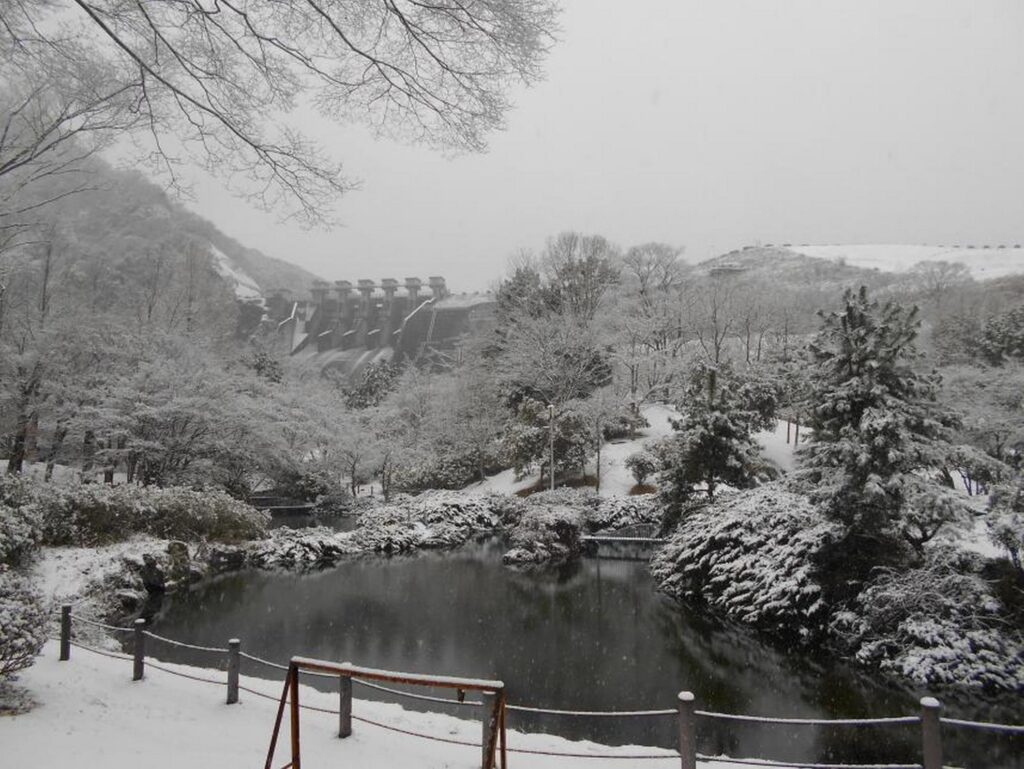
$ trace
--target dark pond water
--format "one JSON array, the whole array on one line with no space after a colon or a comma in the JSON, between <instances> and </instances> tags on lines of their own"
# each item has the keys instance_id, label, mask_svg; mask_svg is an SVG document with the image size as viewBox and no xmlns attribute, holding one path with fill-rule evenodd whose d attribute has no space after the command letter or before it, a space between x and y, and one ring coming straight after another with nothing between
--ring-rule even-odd
<instances>
[{"instance_id":1,"label":"dark pond water","mask_svg":"<svg viewBox=\"0 0 1024 769\"><path fill-rule=\"evenodd\" d=\"M749 633L691 614L657 594L645 561L590 558L558 572L524 573L501 566L502 544L490 540L447 553L424 553L408 557L355 559L330 570L305 575L249 572L226 576L164 606L155 619L155 632L201 644L224 645L229 637L241 637L245 651L280 662L295 654L398 670L502 679L512 703L564 709L609 710L673 708L680 689L695 691L699 708L725 712L832 718L916 714L918 694L876 684L834 660L816 660L775 648ZM919 762L918 727L851 728L779 727L698 720L700 752L798 761ZM509 727L607 743L674 746L675 719L600 719L516 714L509 714ZM1024 767L1024 741L973 735L966 739L946 739L947 764L973 767ZM999 718L1022 722L1022 707L968 700L947 704L948 713L974 719ZM210 665L208 659L153 643L152 652L164 659ZM467 718L476 711L405 701L406 708L449 711ZM273 678L272 672L245 663L243 673Z\"/></svg>"}]
</instances>

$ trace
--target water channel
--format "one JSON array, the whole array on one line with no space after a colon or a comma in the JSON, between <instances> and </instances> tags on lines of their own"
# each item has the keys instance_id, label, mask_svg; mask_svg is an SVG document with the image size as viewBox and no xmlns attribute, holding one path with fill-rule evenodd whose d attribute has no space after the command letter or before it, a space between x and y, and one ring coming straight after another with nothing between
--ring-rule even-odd
<instances>
[{"instance_id":1,"label":"water channel","mask_svg":"<svg viewBox=\"0 0 1024 769\"><path fill-rule=\"evenodd\" d=\"M623 710L673 708L679 690L693 690L702 710L815 718L844 718L917 714L917 693L879 683L837 661L775 648L751 633L687 611L658 594L643 560L588 558L558 571L516 571L501 565L502 542L488 539L450 552L427 552L405 557L366 557L345 561L335 568L307 574L247 572L226 575L164 605L154 619L154 632L200 644L223 646L228 638L240 637L247 652L280 662L295 654L396 670L502 679L511 703L577 710ZM907 763L920 762L918 726L822 728L810 726L747 725L699 719L700 752L793 761ZM675 746L674 718L581 718L511 713L508 727L612 744ZM968 767L1024 768L1024 740L968 733L946 738L946 764ZM1020 700L994 705L980 696L947 703L947 712L963 718L1024 721ZM209 658L153 644L153 653L166 660L209 666ZM405 700L405 708L447 711L465 718L477 712ZM270 678L272 672L246 664L242 673ZM356 697L376 694L360 688Z\"/></svg>"}]
</instances>

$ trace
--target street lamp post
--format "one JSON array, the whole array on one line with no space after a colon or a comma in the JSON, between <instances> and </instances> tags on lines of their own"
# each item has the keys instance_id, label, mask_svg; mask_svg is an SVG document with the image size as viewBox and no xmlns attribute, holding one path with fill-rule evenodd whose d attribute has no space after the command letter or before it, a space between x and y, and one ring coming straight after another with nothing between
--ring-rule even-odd
<instances>
[{"instance_id":1,"label":"street lamp post","mask_svg":"<svg viewBox=\"0 0 1024 769\"><path fill-rule=\"evenodd\" d=\"M555 490L555 466L554 443L554 404L548 404L549 424L549 444L550 466L550 490Z\"/></svg>"}]
</instances>

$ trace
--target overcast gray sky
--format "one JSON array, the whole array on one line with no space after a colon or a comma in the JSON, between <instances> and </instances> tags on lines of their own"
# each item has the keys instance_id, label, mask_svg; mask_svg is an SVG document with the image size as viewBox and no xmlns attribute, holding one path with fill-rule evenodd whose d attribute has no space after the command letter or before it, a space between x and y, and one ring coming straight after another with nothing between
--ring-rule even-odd
<instances>
[{"instance_id":1,"label":"overcast gray sky","mask_svg":"<svg viewBox=\"0 0 1024 769\"><path fill-rule=\"evenodd\" d=\"M199 182L194 208L245 244L305 267L328 279L443 274L455 291L485 288L504 271L509 256L521 247L539 249L547 236L566 229L602 234L623 246L656 239L687 247L687 259L695 262L749 242L878 243L1015 242L1024 238L1024 3L1019 0L564 0L560 40L547 62L547 81L517 94L506 132L494 135L488 154L447 159L431 151L373 139L362 129L313 124L309 132L324 138L364 187L339 203L342 229L307 232L250 209L211 183Z\"/></svg>"}]
</instances>

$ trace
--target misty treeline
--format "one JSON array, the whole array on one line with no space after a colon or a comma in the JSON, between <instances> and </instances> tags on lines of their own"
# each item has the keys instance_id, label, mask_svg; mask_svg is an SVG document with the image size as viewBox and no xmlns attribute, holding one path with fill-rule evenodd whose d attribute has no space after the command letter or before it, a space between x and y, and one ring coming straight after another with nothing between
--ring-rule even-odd
<instances>
[{"instance_id":1,"label":"misty treeline","mask_svg":"<svg viewBox=\"0 0 1024 769\"><path fill-rule=\"evenodd\" d=\"M494 328L465 340L459 358L424 356L423 360L370 365L351 381L292 364L252 303L239 302L217 273L205 234L159 190L139 177L93 165L94 192L58 200L38 212L33 241L0 256L0 423L7 471L22 472L30 460L48 477L68 466L107 482L220 486L241 497L271 485L307 496L353 494L372 480L383 493L461 487L507 467L549 483L552 437L557 483L600 485L602 442L635 433L643 424L643 405L659 401L679 406L681 440L634 464L666 472L664 487L687 498L698 485L709 498L720 483L739 487L768 476L752 435L780 418L792 421L794 437L817 401L809 380L809 343L822 324L818 311L838 308L850 268L807 259L738 272L727 259L697 267L683 261L681 249L653 242L624 249L599 236L567 232L551 237L538 253L519 253L496 286ZM962 415L955 452L938 470L976 492L990 487L1001 464L1016 463L1022 434L1019 324L1020 284L1010 280L981 286L954 265L932 264L898 277L863 272L875 296L922 305L924 355L915 367L940 367L945 375L938 392L945 411Z\"/></svg>"}]
</instances>

